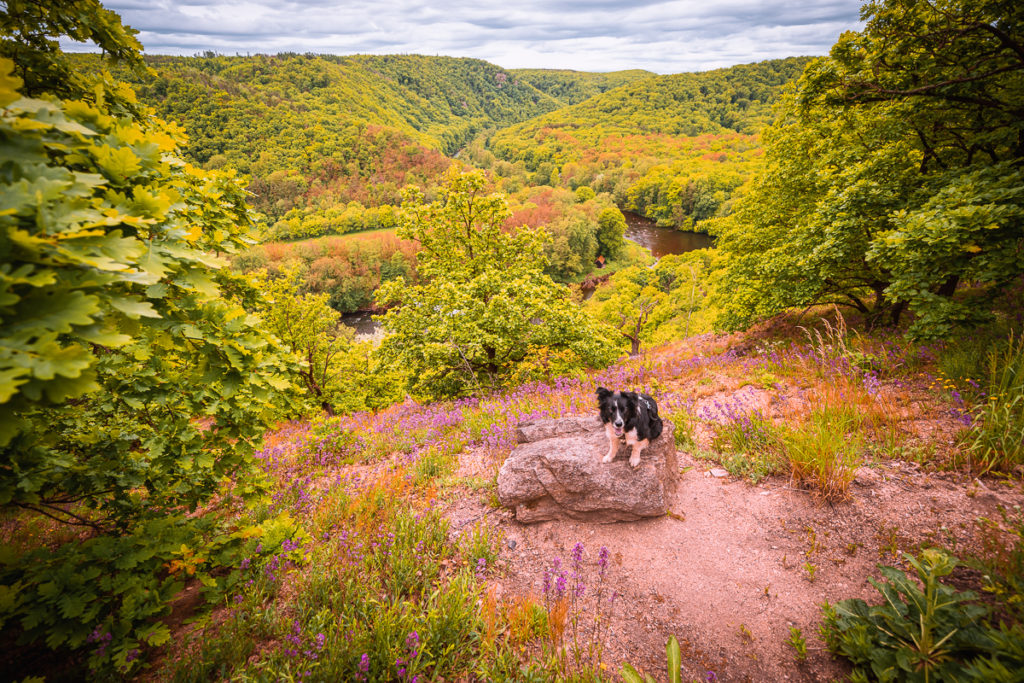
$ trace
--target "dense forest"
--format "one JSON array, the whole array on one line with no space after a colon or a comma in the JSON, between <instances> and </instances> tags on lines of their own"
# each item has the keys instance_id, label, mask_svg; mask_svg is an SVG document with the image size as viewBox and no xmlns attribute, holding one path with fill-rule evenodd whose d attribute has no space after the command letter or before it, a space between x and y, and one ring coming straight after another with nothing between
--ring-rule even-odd
<instances>
[{"instance_id":1,"label":"dense forest","mask_svg":"<svg viewBox=\"0 0 1024 683\"><path fill-rule=\"evenodd\" d=\"M140 98L164 118L181 123L190 137L186 152L194 162L207 168L232 167L253 177L254 207L267 214L271 224L279 219L307 223L302 235L282 226L283 236L294 237L343 231L337 215L350 203L366 208L400 204L399 190L410 182L426 186L448 165L444 154L453 154L481 130L521 121L559 106L559 102L494 65L479 60L409 56L352 56L282 54L247 57L210 56L189 58L147 57L146 63L153 71L121 73L136 87ZM359 226L377 227L379 220L353 205ZM302 219L333 209L336 215ZM80 57L87 63L95 57Z\"/></svg>"},{"instance_id":2,"label":"dense forest","mask_svg":"<svg viewBox=\"0 0 1024 683\"><path fill-rule=\"evenodd\" d=\"M691 74L509 70L480 60L410 55L144 56L135 32L97 0L49 4L9 0L0 9L0 626L0 678L13 680L640 681L643 668L671 681L800 676L868 681L1020 681L1024 658L1024 4L994 0L881 0L864 5L864 29L843 33L827 55L774 60ZM595 416L595 391L608 386L649 394L674 430L664 439L687 490L660 519L625 528L633 543L579 519L536 532L502 507L497 480L527 421ZM626 237L626 209L673 229L709 231L715 246L658 258ZM737 547L772 560L754 582L731 573L737 554L707 561L715 543L683 548L675 539L732 534L735 519L757 508ZM714 571L727 609L681 610ZM381 331L365 340L340 323L342 311L374 310ZM90 43L102 54L66 55L58 38ZM655 553L666 575L661 596L644 567ZM609 462L628 485L644 472ZM587 529L625 553L578 539ZM691 563L703 574L675 589Z\"/></svg>"},{"instance_id":3,"label":"dense forest","mask_svg":"<svg viewBox=\"0 0 1024 683\"><path fill-rule=\"evenodd\" d=\"M288 55L238 57L214 56L183 58L149 57L145 63L154 70L141 77L125 72L143 100L162 117L182 124L189 136L188 155L205 168L229 166L252 176L253 205L264 214L267 238L294 239L395 226L393 213L384 207L400 205L399 190L410 183L429 193L455 153L470 163L490 169L506 181L501 188L512 194L526 185L591 186L597 192L609 192L617 204L677 227L691 227L698 221L728 212L732 196L750 177L761 153L756 134L769 120L781 86L796 79L807 59L777 60L702 73L659 76L638 70L601 74L553 70L508 70L477 60L416 56L362 56Z\"/></svg>"},{"instance_id":4,"label":"dense forest","mask_svg":"<svg viewBox=\"0 0 1024 683\"><path fill-rule=\"evenodd\" d=\"M693 229L700 220L728 213L733 194L754 174L761 151L756 134L773 119L773 107L784 85L795 80L809 60L792 57L700 73L659 76L633 81L581 102L501 130L488 141L495 160L489 164L499 175L509 173L504 163L523 163L531 182L574 187L585 185L612 193L619 205L657 220L662 225Z\"/></svg>"},{"instance_id":5,"label":"dense forest","mask_svg":"<svg viewBox=\"0 0 1024 683\"><path fill-rule=\"evenodd\" d=\"M491 171L490 184L510 196L514 220L547 228L553 239L545 251L551 275L563 282L591 276L598 256L611 260L613 269L636 262L639 256L599 240L601 212L613 206L636 211L664 225L691 229L707 218L726 214L761 162L762 153L756 132L768 121L781 85L795 79L806 59L779 60L697 74L659 76L638 70L601 74L553 70L508 70L477 60L416 56L287 55L236 57L212 55L188 58L146 57L147 71L120 71L160 116L180 123L189 137L184 153L206 169L233 168L248 175L260 235L267 241L290 241L397 227L402 188L411 184L432 197L455 152L459 161ZM353 276L343 268L335 278L308 277L307 282L326 283L332 305L345 312L367 307L381 277ZM571 193L538 193L534 188L544 185L583 193L577 202ZM267 261L257 254L236 261L244 268ZM77 56L74 60L92 63L96 57Z\"/></svg>"},{"instance_id":6,"label":"dense forest","mask_svg":"<svg viewBox=\"0 0 1024 683\"><path fill-rule=\"evenodd\" d=\"M521 80L550 95L562 105L572 105L630 82L652 77L656 74L642 70L631 70L600 73L553 69L515 69L510 72Z\"/></svg>"}]
</instances>

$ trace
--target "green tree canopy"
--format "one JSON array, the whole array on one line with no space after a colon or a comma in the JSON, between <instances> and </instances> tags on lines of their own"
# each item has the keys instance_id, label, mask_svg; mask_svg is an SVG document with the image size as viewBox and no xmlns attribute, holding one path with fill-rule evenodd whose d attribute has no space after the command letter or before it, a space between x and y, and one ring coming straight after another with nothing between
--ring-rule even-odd
<instances>
[{"instance_id":1,"label":"green tree canopy","mask_svg":"<svg viewBox=\"0 0 1024 683\"><path fill-rule=\"evenodd\" d=\"M109 84L94 74L77 74L65 81L56 36L97 37L105 50L138 59L137 45L117 19L94 2L49 4L9 2L2 20L3 49L19 61L0 58L0 342L0 507L27 510L88 529L87 539L16 555L5 553L0 564L0 626L16 623L22 641L45 640L49 647L83 647L90 633L111 633L117 640L108 654L94 656L130 669L130 648L165 642L170 633L154 618L166 613L178 583L166 573L166 565L213 526L189 514L252 464L253 448L279 410L279 391L289 386L290 361L236 300L252 294L244 280L232 275L223 256L251 242L252 225L243 183L230 172L206 172L180 160L181 135L175 127L138 114L130 87ZM43 99L21 98L15 68L39 77L32 87ZM252 493L258 482L242 478L236 492ZM48 63L57 67L39 75L33 71Z\"/></svg>"},{"instance_id":2,"label":"green tree canopy","mask_svg":"<svg viewBox=\"0 0 1024 683\"><path fill-rule=\"evenodd\" d=\"M765 135L767 169L733 215L718 222L719 247L728 257L719 285L725 326L737 327L792 306L831 302L856 308L873 320L897 321L905 309L916 314L911 332L922 337L946 336L956 325L976 323L985 316L988 302L1024 271L1024 17L1019 3L905 0L866 4L864 32L843 34L828 56L811 63L771 129Z\"/></svg>"},{"instance_id":3,"label":"green tree canopy","mask_svg":"<svg viewBox=\"0 0 1024 683\"><path fill-rule=\"evenodd\" d=\"M399 279L382 284L377 301L392 308L382 319L387 334L380 349L384 357L411 373L413 391L428 396L453 396L495 386L512 377L520 364L558 355L566 369L600 365L610 359L607 332L590 321L570 299L568 290L543 273L544 232L528 229L504 232L502 226L509 214L504 196L484 194L485 180L482 173L451 170L437 200L427 204L420 193L411 189L403 206L399 236L419 241L418 268L424 284L410 285Z\"/></svg>"}]
</instances>

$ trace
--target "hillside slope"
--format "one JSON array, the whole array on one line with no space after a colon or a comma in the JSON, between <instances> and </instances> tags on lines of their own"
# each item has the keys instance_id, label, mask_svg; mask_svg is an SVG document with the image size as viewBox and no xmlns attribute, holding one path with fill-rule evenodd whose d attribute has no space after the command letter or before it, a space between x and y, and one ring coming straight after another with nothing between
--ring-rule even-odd
<instances>
[{"instance_id":1,"label":"hillside slope","mask_svg":"<svg viewBox=\"0 0 1024 683\"><path fill-rule=\"evenodd\" d=\"M152 75L141 79L125 71L119 75L133 83L141 100L154 108L160 117L182 124L189 136L188 154L195 163L209 167L231 166L253 177L254 206L274 223L293 210L323 211L355 202L371 207L399 202L399 188L408 183L426 186L450 163L446 159L481 130L515 123L558 108L561 103L500 67L480 60L411 55L391 56L345 56L284 54L273 56L146 57ZM80 60L97 60L96 56L82 55Z\"/></svg>"},{"instance_id":2,"label":"hillside slope","mask_svg":"<svg viewBox=\"0 0 1024 683\"><path fill-rule=\"evenodd\" d=\"M367 55L343 56L283 54L246 57L146 57L156 73L153 79L134 83L141 99L155 106L160 115L184 123L193 139L189 151L201 164L214 154L223 153L245 170L244 151L252 158L255 144L266 141L266 133L285 134L285 139L298 137L300 142L329 144L332 126L358 121L395 128L417 141L450 154L482 127L515 123L556 108L561 103L497 66L477 59L404 55L373 56Z\"/></svg>"},{"instance_id":3,"label":"hillside slope","mask_svg":"<svg viewBox=\"0 0 1024 683\"><path fill-rule=\"evenodd\" d=\"M515 69L510 72L518 79L528 83L539 90L546 93L564 105L572 105L625 84L655 76L653 72L637 69L602 73L557 69Z\"/></svg>"},{"instance_id":4,"label":"hillside slope","mask_svg":"<svg viewBox=\"0 0 1024 683\"><path fill-rule=\"evenodd\" d=\"M737 66L708 72L655 76L633 81L580 102L500 130L488 139L488 147L495 160L492 164L501 173L525 172L530 182L575 187L586 184L596 190L612 192L618 203L667 225L692 228L698 221L727 212L733 195L757 169L761 152L756 134L772 120L774 105L784 86L798 77L810 58L796 57Z\"/></svg>"}]
</instances>

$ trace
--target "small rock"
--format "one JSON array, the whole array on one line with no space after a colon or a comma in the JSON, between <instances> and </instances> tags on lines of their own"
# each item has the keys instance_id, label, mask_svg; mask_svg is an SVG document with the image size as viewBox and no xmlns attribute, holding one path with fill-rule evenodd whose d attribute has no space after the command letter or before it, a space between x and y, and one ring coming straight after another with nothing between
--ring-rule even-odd
<instances>
[{"instance_id":1,"label":"small rock","mask_svg":"<svg viewBox=\"0 0 1024 683\"><path fill-rule=\"evenodd\" d=\"M880 475L872 469L868 467L860 467L855 470L854 474L855 476L854 481L857 485L866 487L875 485L879 483L881 479Z\"/></svg>"},{"instance_id":2,"label":"small rock","mask_svg":"<svg viewBox=\"0 0 1024 683\"><path fill-rule=\"evenodd\" d=\"M517 546L517 542L513 539L512 539L508 541L507 546L510 550L514 550Z\"/></svg>"},{"instance_id":3,"label":"small rock","mask_svg":"<svg viewBox=\"0 0 1024 683\"><path fill-rule=\"evenodd\" d=\"M722 478L728 476L727 470L720 468L714 468L710 470L711 475L717 478Z\"/></svg>"}]
</instances>

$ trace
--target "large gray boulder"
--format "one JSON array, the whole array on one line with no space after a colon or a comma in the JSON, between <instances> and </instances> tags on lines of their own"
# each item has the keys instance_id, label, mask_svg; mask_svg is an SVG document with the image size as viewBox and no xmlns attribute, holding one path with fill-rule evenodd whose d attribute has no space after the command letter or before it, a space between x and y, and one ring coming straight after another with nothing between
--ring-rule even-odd
<instances>
[{"instance_id":1,"label":"large gray boulder","mask_svg":"<svg viewBox=\"0 0 1024 683\"><path fill-rule=\"evenodd\" d=\"M613 462L606 464L600 462L609 448L604 428L597 416L540 420L519 425L517 435L519 443L501 467L497 482L499 502L514 510L517 520L528 523L566 517L580 520L603 523L635 520L663 515L668 511L670 495L676 488L678 469L672 424L665 419L663 433L642 452L640 465L633 469L628 463L630 449L622 443Z\"/></svg>"}]
</instances>

